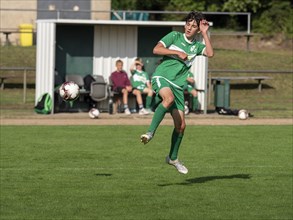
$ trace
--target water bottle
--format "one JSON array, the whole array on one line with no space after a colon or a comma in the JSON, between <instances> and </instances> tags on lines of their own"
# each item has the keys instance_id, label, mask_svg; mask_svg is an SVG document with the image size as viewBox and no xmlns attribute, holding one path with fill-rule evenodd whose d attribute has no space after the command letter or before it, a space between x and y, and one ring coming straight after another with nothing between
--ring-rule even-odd
<instances>
[{"instance_id":1,"label":"water bottle","mask_svg":"<svg viewBox=\"0 0 293 220\"><path fill-rule=\"evenodd\" d=\"M109 100L109 114L113 114L113 101L111 97Z\"/></svg>"}]
</instances>

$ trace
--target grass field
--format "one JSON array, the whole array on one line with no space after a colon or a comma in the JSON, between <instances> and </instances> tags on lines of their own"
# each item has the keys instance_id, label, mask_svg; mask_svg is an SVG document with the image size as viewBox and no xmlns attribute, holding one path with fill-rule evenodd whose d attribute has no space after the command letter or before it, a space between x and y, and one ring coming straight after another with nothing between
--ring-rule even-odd
<instances>
[{"instance_id":1,"label":"grass field","mask_svg":"<svg viewBox=\"0 0 293 220\"><path fill-rule=\"evenodd\" d=\"M145 146L139 143L138 138L147 126L1 126L1 149L0 153L1 163L1 204L0 215L1 219L71 219L136 219L178 219L182 220L197 219L203 220L218 219L247 219L252 220L293 219L292 170L292 126L187 126L180 153L181 158L190 171L187 175L181 175L172 167L163 162L169 150L169 137L172 130L172 126L161 126L152 142Z\"/></svg>"}]
</instances>

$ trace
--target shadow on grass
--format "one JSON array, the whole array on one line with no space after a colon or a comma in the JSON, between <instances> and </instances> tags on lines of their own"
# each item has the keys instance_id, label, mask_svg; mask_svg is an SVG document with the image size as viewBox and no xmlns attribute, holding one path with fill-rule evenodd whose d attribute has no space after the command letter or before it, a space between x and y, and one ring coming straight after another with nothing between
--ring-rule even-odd
<instances>
[{"instance_id":1,"label":"shadow on grass","mask_svg":"<svg viewBox=\"0 0 293 220\"><path fill-rule=\"evenodd\" d=\"M8 89L8 88L11 89L15 89L19 88L17 89L22 89L24 85L22 84L24 83L5 83L5 86L4 87ZM33 83L27 83L27 88L29 89L33 89L35 88L35 84Z\"/></svg>"},{"instance_id":2,"label":"shadow on grass","mask_svg":"<svg viewBox=\"0 0 293 220\"><path fill-rule=\"evenodd\" d=\"M109 177L113 175L109 173L98 173L94 175L97 175L95 176L102 177Z\"/></svg>"},{"instance_id":3,"label":"shadow on grass","mask_svg":"<svg viewBox=\"0 0 293 220\"><path fill-rule=\"evenodd\" d=\"M242 84L235 83L231 83L230 85L230 89L237 90L257 90L258 88L258 84L254 83L240 83ZM267 84L262 84L262 89L273 89L275 88Z\"/></svg>"},{"instance_id":4,"label":"shadow on grass","mask_svg":"<svg viewBox=\"0 0 293 220\"><path fill-rule=\"evenodd\" d=\"M230 179L249 179L251 178L249 174L233 174L235 175L217 176L213 176L199 177L190 179L186 179L185 182L180 183L162 184L158 184L158 186L165 187L163 186L180 185L188 185L204 183L211 181L217 180Z\"/></svg>"}]
</instances>

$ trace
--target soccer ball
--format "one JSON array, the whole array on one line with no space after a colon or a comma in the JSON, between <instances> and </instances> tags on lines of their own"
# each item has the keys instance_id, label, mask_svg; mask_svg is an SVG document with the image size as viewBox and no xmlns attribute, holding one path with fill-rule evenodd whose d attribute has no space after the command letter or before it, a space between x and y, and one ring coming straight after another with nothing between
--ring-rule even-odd
<instances>
[{"instance_id":1,"label":"soccer ball","mask_svg":"<svg viewBox=\"0 0 293 220\"><path fill-rule=\"evenodd\" d=\"M187 105L185 105L184 108L184 114L187 115L189 114L189 109Z\"/></svg>"},{"instance_id":2,"label":"soccer ball","mask_svg":"<svg viewBox=\"0 0 293 220\"><path fill-rule=\"evenodd\" d=\"M89 117L93 119L98 118L100 113L98 109L94 108L91 108L88 114L89 114Z\"/></svg>"},{"instance_id":3,"label":"soccer ball","mask_svg":"<svg viewBox=\"0 0 293 220\"><path fill-rule=\"evenodd\" d=\"M184 114L187 115L189 114L189 110L188 103L186 100L184 108Z\"/></svg>"},{"instance_id":4,"label":"soccer ball","mask_svg":"<svg viewBox=\"0 0 293 220\"><path fill-rule=\"evenodd\" d=\"M79 87L75 82L71 81L67 81L69 82L65 82L60 86L59 91L59 93L63 100L68 101L72 101L76 100L79 97L80 91Z\"/></svg>"},{"instance_id":5,"label":"soccer ball","mask_svg":"<svg viewBox=\"0 0 293 220\"><path fill-rule=\"evenodd\" d=\"M238 115L239 119L242 120L246 120L249 116L248 111L244 109L240 109L242 110L239 110Z\"/></svg>"}]
</instances>

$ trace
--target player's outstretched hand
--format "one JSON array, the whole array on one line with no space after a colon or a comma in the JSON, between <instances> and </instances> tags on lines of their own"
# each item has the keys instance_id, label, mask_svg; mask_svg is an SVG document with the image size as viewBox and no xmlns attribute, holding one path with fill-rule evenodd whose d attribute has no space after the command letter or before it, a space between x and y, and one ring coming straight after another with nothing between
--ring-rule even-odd
<instances>
[{"instance_id":1,"label":"player's outstretched hand","mask_svg":"<svg viewBox=\"0 0 293 220\"><path fill-rule=\"evenodd\" d=\"M209 25L208 21L205 20L201 20L200 23L200 30L202 33L206 33L209 27Z\"/></svg>"}]
</instances>

